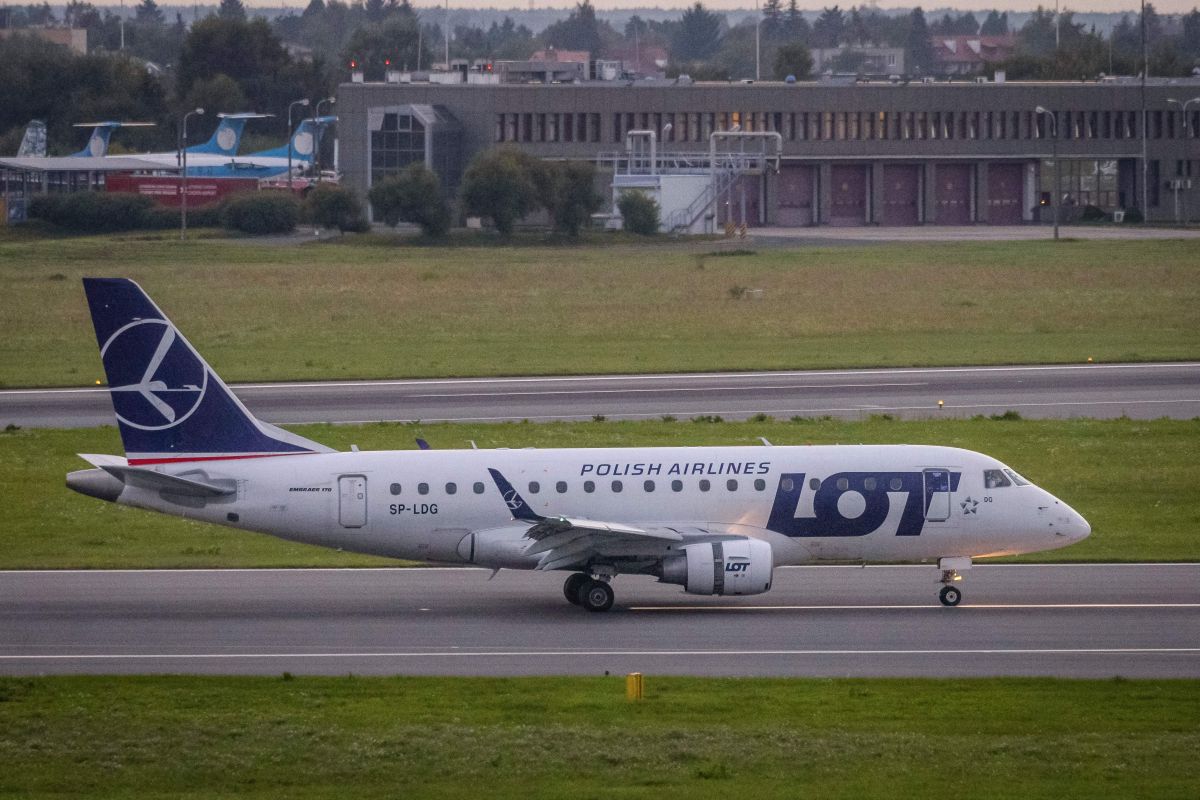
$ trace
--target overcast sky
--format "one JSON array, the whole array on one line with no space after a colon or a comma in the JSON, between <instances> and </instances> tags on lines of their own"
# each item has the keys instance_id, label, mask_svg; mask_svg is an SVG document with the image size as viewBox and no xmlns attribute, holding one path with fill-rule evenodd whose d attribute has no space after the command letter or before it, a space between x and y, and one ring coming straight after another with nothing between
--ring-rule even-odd
<instances>
[{"instance_id":1,"label":"overcast sky","mask_svg":"<svg viewBox=\"0 0 1200 800\"><path fill-rule=\"evenodd\" d=\"M998 9L1002 11L1031 11L1038 6L1039 2L997 2L993 0L956 0L952 3L942 2L921 3L927 14L933 9L949 7L972 11ZM1136 13L1140 5L1129 0L1089 0L1082 2L1069 3L1064 1L1061 8L1079 11ZM597 9L613 9L643 7L682 8L692 5L695 0L662 0L652 3L623 0L591 0ZM528 9L531 3L488 3L484 0L448 0L451 8L477 8L484 7ZM1197 6L1200 0L1162 0L1153 4L1160 13L1185 13ZM242 0L247 6L278 7L283 6L303 9L309 0ZM754 4L745 0L709 0L703 4L708 8L731 9L752 9ZM844 10L861 3L848 0L830 0L826 3L807 1L799 3L802 10L818 10L824 5L838 5ZM562 8L565 14L575 4L559 0L536 0L531 4L537 9ZM873 4L881 8L911 8L916 4L911 0L882 0ZM444 0L434 3L427 0L418 0L414 5L419 8L443 4ZM160 5L192 5L178 0L159 0ZM1053 8L1053 0L1041 4ZM131 5L136 5L138 0L126 0Z\"/></svg>"}]
</instances>

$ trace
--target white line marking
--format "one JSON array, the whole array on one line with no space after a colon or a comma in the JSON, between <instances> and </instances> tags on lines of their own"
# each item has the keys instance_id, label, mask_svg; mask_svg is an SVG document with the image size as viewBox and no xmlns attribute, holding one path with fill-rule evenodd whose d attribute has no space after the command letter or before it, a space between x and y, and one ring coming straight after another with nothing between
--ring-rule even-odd
<instances>
[{"instance_id":1,"label":"white line marking","mask_svg":"<svg viewBox=\"0 0 1200 800\"><path fill-rule=\"evenodd\" d=\"M950 373L1095 370L1200 368L1200 362L1156 362L1158 363L988 366L909 368L811 371L800 370L780 371L697 373L663 373L628 375L496 377L346 381L334 382L295 382L232 384L231 389L273 389L328 388L442 385L463 385L483 383L577 382L590 381L705 380L777 377L872 376ZM107 387L0 390L0 395L11 394L96 393L109 391Z\"/></svg>"},{"instance_id":2,"label":"white line marking","mask_svg":"<svg viewBox=\"0 0 1200 800\"><path fill-rule=\"evenodd\" d=\"M387 567L263 568L136 568L114 569L26 569L0 570L0 577L7 575L87 575L110 574L253 573L257 574L280 573L301 575L309 573L364 573L379 572L402 573L430 573L467 571L491 573L489 568L470 566L411 566L398 565ZM1000 564L975 563L971 570L1038 568L1180 567L1193 568L1200 567L1200 562L1063 562L1057 563L1032 562ZM831 570L836 569L870 570L889 569L912 569L935 570L936 564L820 564L780 565L775 568L792 570L807 569ZM524 570L502 570L503 574L540 574Z\"/></svg>"},{"instance_id":3,"label":"white line marking","mask_svg":"<svg viewBox=\"0 0 1200 800\"><path fill-rule=\"evenodd\" d=\"M0 661L141 660L226 660L283 659L380 658L501 658L590 657L765 656L915 655L919 656L990 655L1077 655L1100 654L1129 655L1164 654L1200 654L1200 647L1188 648L1146 647L1142 648L1077 648L945 649L845 649L715 650L578 650L440 651L418 652L411 651L288 653L244 653L48 654L0 655Z\"/></svg>"},{"instance_id":4,"label":"white line marking","mask_svg":"<svg viewBox=\"0 0 1200 800\"><path fill-rule=\"evenodd\" d=\"M658 393L740 392L746 393L764 391L858 388L884 388L929 386L927 382L898 382L894 383L814 384L726 386L676 387L671 386L650 388L590 389L525 391L419 394L406 395L405 400L420 399L445 399L486 397L491 398L531 396L565 396L619 394Z\"/></svg>"},{"instance_id":5,"label":"white line marking","mask_svg":"<svg viewBox=\"0 0 1200 800\"><path fill-rule=\"evenodd\" d=\"M941 605L927 604L904 605L786 605L752 606L717 605L665 606L633 606L628 610L635 611L788 611L796 610L815 611L888 610L945 610ZM1064 603L1060 604L970 604L958 607L954 610L974 610L1047 609L1059 610L1126 609L1200 608L1200 603Z\"/></svg>"}]
</instances>

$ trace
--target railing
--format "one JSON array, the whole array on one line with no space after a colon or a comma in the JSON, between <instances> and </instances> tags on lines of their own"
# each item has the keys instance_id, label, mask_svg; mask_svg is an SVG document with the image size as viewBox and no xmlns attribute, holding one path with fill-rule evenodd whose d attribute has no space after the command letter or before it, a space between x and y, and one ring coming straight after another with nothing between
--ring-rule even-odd
<instances>
[{"instance_id":1,"label":"railing","mask_svg":"<svg viewBox=\"0 0 1200 800\"><path fill-rule=\"evenodd\" d=\"M652 164L649 155L624 151L611 151L598 154L596 158L597 167L612 169L614 173L643 175L660 174L709 174L711 170L738 169L749 172L767 169L769 158L766 154L730 152L718 153L714 164L708 152L659 152L656 156L656 164Z\"/></svg>"}]
</instances>

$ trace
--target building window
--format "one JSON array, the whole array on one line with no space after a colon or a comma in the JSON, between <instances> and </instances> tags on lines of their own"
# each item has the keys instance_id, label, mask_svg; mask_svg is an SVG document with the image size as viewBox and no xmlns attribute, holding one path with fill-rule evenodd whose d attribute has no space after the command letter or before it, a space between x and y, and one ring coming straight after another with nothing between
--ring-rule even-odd
<instances>
[{"instance_id":1,"label":"building window","mask_svg":"<svg viewBox=\"0 0 1200 800\"><path fill-rule=\"evenodd\" d=\"M589 141L597 143L601 141L601 117L599 113L591 113L588 115L590 124L590 132Z\"/></svg>"},{"instance_id":2,"label":"building window","mask_svg":"<svg viewBox=\"0 0 1200 800\"><path fill-rule=\"evenodd\" d=\"M505 142L505 122L506 114L501 113L495 115L496 124L495 128L494 139L495 142Z\"/></svg>"},{"instance_id":3,"label":"building window","mask_svg":"<svg viewBox=\"0 0 1200 800\"><path fill-rule=\"evenodd\" d=\"M829 141L833 139L833 112L821 112L821 130L818 138L823 141Z\"/></svg>"},{"instance_id":4,"label":"building window","mask_svg":"<svg viewBox=\"0 0 1200 800\"><path fill-rule=\"evenodd\" d=\"M613 143L619 143L622 141L622 113L613 113Z\"/></svg>"},{"instance_id":5,"label":"building window","mask_svg":"<svg viewBox=\"0 0 1200 800\"><path fill-rule=\"evenodd\" d=\"M521 121L521 139L525 142L531 142L533 139L533 113L523 113Z\"/></svg>"},{"instance_id":6,"label":"building window","mask_svg":"<svg viewBox=\"0 0 1200 800\"><path fill-rule=\"evenodd\" d=\"M575 141L575 114L570 113L562 115L561 136L561 141L569 143Z\"/></svg>"}]
</instances>

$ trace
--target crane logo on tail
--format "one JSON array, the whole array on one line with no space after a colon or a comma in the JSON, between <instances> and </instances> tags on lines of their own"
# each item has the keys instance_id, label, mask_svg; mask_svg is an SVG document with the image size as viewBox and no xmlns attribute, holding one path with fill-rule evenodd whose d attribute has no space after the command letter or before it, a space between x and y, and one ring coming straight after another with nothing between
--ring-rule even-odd
<instances>
[{"instance_id":1,"label":"crane logo on tail","mask_svg":"<svg viewBox=\"0 0 1200 800\"><path fill-rule=\"evenodd\" d=\"M162 319L143 319L133 321L114 332L101 349L101 356L110 379L110 389L117 417L125 424L138 429L150 431L169 429L184 422L201 404L207 388L208 370L177 333L170 323Z\"/></svg>"}]
</instances>

